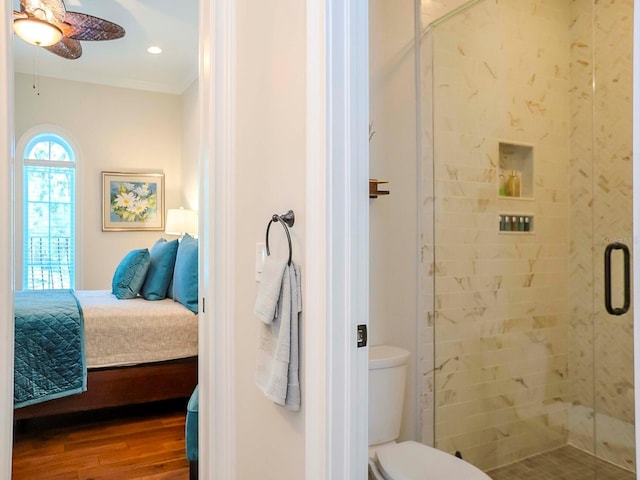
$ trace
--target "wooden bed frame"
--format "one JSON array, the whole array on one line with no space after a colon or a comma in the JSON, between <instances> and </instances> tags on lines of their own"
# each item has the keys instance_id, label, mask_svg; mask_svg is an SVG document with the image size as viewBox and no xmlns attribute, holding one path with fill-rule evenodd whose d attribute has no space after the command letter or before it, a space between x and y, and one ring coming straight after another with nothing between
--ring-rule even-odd
<instances>
[{"instance_id":1,"label":"wooden bed frame","mask_svg":"<svg viewBox=\"0 0 640 480\"><path fill-rule=\"evenodd\" d=\"M80 394L68 396L20 408L14 410L14 420L18 420L113 407L145 403L162 400L185 398L189 398L198 381L197 356L184 359L129 366L89 369L87 376L87 391Z\"/></svg>"}]
</instances>

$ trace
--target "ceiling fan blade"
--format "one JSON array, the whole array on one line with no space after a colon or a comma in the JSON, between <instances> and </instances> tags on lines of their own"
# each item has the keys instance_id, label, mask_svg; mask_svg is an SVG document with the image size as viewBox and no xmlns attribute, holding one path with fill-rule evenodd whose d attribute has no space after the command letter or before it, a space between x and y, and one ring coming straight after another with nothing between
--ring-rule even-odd
<instances>
[{"instance_id":1,"label":"ceiling fan blade","mask_svg":"<svg viewBox=\"0 0 640 480\"><path fill-rule=\"evenodd\" d=\"M34 16L42 20L55 23L60 23L65 20L66 10L63 0L21 0L21 9Z\"/></svg>"},{"instance_id":2,"label":"ceiling fan blade","mask_svg":"<svg viewBox=\"0 0 640 480\"><path fill-rule=\"evenodd\" d=\"M20 12L14 11L13 12L13 18L14 20L24 18L28 18L28 15L24 10Z\"/></svg>"},{"instance_id":3,"label":"ceiling fan blade","mask_svg":"<svg viewBox=\"0 0 640 480\"><path fill-rule=\"evenodd\" d=\"M72 32L66 36L72 39L87 41L96 41L117 39L125 36L125 31L121 26L106 20L86 14L75 12L66 12L65 23L71 26Z\"/></svg>"},{"instance_id":4,"label":"ceiling fan blade","mask_svg":"<svg viewBox=\"0 0 640 480\"><path fill-rule=\"evenodd\" d=\"M67 59L75 59L79 58L82 54L82 48L80 42L77 40L65 37L63 37L59 42L51 46L43 47L50 52Z\"/></svg>"}]
</instances>

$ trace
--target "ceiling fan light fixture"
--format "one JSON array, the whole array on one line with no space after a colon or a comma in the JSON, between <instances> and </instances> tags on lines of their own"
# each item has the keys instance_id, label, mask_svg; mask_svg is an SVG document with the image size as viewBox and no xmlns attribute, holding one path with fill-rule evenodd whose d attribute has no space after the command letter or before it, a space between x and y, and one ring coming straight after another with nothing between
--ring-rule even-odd
<instances>
[{"instance_id":1,"label":"ceiling fan light fixture","mask_svg":"<svg viewBox=\"0 0 640 480\"><path fill-rule=\"evenodd\" d=\"M55 25L33 17L23 18L14 20L14 31L23 40L31 44L44 47L53 45L59 42L62 38L63 34L61 30Z\"/></svg>"},{"instance_id":2,"label":"ceiling fan light fixture","mask_svg":"<svg viewBox=\"0 0 640 480\"><path fill-rule=\"evenodd\" d=\"M147 52L150 54L154 55L158 55L162 53L162 48L161 48L158 46L151 46L147 48Z\"/></svg>"}]
</instances>

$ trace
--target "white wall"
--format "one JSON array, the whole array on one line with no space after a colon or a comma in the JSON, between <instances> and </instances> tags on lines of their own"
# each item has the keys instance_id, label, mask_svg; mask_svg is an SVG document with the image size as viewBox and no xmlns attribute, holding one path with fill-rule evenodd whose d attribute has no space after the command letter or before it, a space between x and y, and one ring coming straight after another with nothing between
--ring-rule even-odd
<instances>
[{"instance_id":1,"label":"white wall","mask_svg":"<svg viewBox=\"0 0 640 480\"><path fill-rule=\"evenodd\" d=\"M293 258L301 267L303 281L305 274L305 124L306 120L305 61L305 7L301 0L274 0L267 2L239 0L237 4L237 96L236 231L235 312L236 320L236 421L237 479L304 479L305 444L304 404L300 412L287 411L264 397L254 384L253 379L260 322L252 313L258 287L254 273L254 247L257 242L263 242L267 223L272 214L295 210L297 221L291 230L293 243ZM286 255L286 237L280 225L274 225L270 233L270 247ZM304 345L304 312L302 313L300 345ZM304 365L301 365L301 382L304 393Z\"/></svg>"},{"instance_id":2,"label":"white wall","mask_svg":"<svg viewBox=\"0 0 640 480\"><path fill-rule=\"evenodd\" d=\"M370 200L370 344L392 344L409 350L411 354L409 363L401 439L418 439L417 389L418 383L416 375L418 359L417 338L417 201L416 89L415 81L414 0L370 0L370 117L375 133L370 143L370 174L372 178L389 181L390 195Z\"/></svg>"},{"instance_id":3,"label":"white wall","mask_svg":"<svg viewBox=\"0 0 640 480\"><path fill-rule=\"evenodd\" d=\"M181 172L182 142L183 130L181 96L155 93L40 77L40 95L34 94L31 75L16 74L15 90L16 106L16 141L27 130L38 124L53 124L70 132L80 147L78 184L80 196L78 204L81 209L81 224L78 233L79 243L78 258L80 269L77 289L109 289L115 268L125 253L135 248L150 247L163 232L102 232L101 207L101 171L120 171L165 172L165 208L180 206L183 197Z\"/></svg>"},{"instance_id":4,"label":"white wall","mask_svg":"<svg viewBox=\"0 0 640 480\"><path fill-rule=\"evenodd\" d=\"M199 109L198 82L196 79L183 93L181 97L182 103L182 150L181 173L181 204L184 208L188 208L198 211L199 158L199 149L200 143L198 126L199 124Z\"/></svg>"}]
</instances>

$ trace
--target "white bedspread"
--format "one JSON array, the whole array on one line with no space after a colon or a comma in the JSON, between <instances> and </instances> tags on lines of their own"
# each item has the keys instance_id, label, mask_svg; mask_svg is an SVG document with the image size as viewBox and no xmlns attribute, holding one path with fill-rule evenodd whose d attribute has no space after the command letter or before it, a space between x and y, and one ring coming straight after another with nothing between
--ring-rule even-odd
<instances>
[{"instance_id":1,"label":"white bedspread","mask_svg":"<svg viewBox=\"0 0 640 480\"><path fill-rule=\"evenodd\" d=\"M198 317L179 303L171 299L148 301L141 298L126 300L118 300L107 290L80 290L75 292L83 311L85 326L85 351L88 368L146 363L190 357L198 355Z\"/></svg>"}]
</instances>

